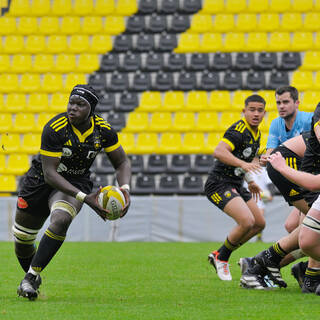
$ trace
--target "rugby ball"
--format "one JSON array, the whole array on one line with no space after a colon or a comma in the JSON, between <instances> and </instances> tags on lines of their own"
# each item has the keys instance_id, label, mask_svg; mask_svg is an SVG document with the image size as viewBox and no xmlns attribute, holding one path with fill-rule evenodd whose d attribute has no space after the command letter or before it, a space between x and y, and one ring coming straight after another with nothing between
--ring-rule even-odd
<instances>
[{"instance_id":1,"label":"rugby ball","mask_svg":"<svg viewBox=\"0 0 320 320\"><path fill-rule=\"evenodd\" d=\"M118 187L109 185L101 189L101 191L98 197L98 201L99 205L110 212L108 216L108 220L115 220L119 218L122 210L125 205L125 198L122 192Z\"/></svg>"}]
</instances>

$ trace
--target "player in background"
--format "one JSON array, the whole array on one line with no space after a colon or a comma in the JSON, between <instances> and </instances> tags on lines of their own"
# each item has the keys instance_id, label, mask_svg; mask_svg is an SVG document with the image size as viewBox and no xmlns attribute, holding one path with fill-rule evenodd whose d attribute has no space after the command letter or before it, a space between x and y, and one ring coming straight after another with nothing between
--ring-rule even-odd
<instances>
[{"instance_id":1,"label":"player in background","mask_svg":"<svg viewBox=\"0 0 320 320\"><path fill-rule=\"evenodd\" d=\"M17 290L18 294L31 300L36 299L41 281L40 274L51 260L64 242L69 226L82 207L84 202L88 205L104 220L108 220L108 211L99 206L96 199L100 191L92 192L93 184L90 180L90 168L97 154L103 149L108 156L116 171L116 177L127 202L122 212L122 218L126 213L130 204L129 185L131 174L131 167L127 155L119 143L117 134L104 119L94 113L99 98L94 89L88 85L77 85L71 91L66 112L56 115L45 125L42 132L40 154L33 160L30 168L22 180L19 190L13 233L15 240L15 252L21 266L26 273ZM39 230L50 215L50 223L40 241L38 249L34 245Z\"/></svg>"},{"instance_id":2,"label":"player in background","mask_svg":"<svg viewBox=\"0 0 320 320\"><path fill-rule=\"evenodd\" d=\"M258 207L254 198L260 198L260 188L254 181L250 175L250 172L259 171L260 167L258 161L254 162L254 158L258 155L260 144L261 133L258 127L262 120L265 114L265 101L260 95L252 95L246 98L243 111L244 117L229 127L213 153L215 160L214 164L210 171L205 186L205 192L208 200L236 221L237 225L229 233L223 245L218 249L209 254L208 258L210 262L216 270L218 277L222 280L232 280L228 262L231 254L235 250L264 229L265 224L265 220ZM242 186L244 178L246 179L250 192ZM252 198L251 192L255 196Z\"/></svg>"}]
</instances>

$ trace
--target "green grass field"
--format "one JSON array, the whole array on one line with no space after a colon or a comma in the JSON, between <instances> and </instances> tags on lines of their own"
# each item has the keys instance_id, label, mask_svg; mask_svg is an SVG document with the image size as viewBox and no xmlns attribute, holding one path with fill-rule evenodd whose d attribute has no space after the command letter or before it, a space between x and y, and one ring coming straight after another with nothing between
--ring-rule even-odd
<instances>
[{"instance_id":1,"label":"green grass field","mask_svg":"<svg viewBox=\"0 0 320 320\"><path fill-rule=\"evenodd\" d=\"M66 242L58 254L42 274L43 282L38 300L31 302L26 299L17 297L16 288L23 275L14 255L12 243L0 242L1 264L0 319L32 319L36 320L85 319L155 319L230 319L234 320L259 319L278 319L303 320L320 319L320 297L313 294L302 294L298 285L290 274L290 267L283 268L283 276L289 288L270 291L247 290L239 287L240 269L237 264L239 257L252 255L269 246L263 243L248 243L233 254L230 262L233 281L224 283L218 279L213 269L207 262L207 255L211 249L217 248L218 244L210 243L78 243Z\"/></svg>"}]
</instances>

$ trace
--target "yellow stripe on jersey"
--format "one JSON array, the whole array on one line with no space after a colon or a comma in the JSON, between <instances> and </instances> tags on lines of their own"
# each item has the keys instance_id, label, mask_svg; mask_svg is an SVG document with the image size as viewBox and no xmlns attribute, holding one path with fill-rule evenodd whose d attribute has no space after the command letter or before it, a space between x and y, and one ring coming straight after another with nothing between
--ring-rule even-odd
<instances>
[{"instance_id":1,"label":"yellow stripe on jersey","mask_svg":"<svg viewBox=\"0 0 320 320\"><path fill-rule=\"evenodd\" d=\"M258 139L261 135L261 133L259 129L258 129L256 133L253 131L248 123L245 118L242 119L246 125L247 128L251 133L254 138L255 141L258 140Z\"/></svg>"},{"instance_id":2,"label":"yellow stripe on jersey","mask_svg":"<svg viewBox=\"0 0 320 320\"><path fill-rule=\"evenodd\" d=\"M96 117L96 124L102 127L104 127L110 130L111 128L110 124L102 118L100 117Z\"/></svg>"},{"instance_id":3,"label":"yellow stripe on jersey","mask_svg":"<svg viewBox=\"0 0 320 320\"><path fill-rule=\"evenodd\" d=\"M245 124L240 122L240 123L237 124L235 128L235 130L241 132L239 133L243 133L244 129L245 131L246 125Z\"/></svg>"},{"instance_id":4,"label":"yellow stripe on jersey","mask_svg":"<svg viewBox=\"0 0 320 320\"><path fill-rule=\"evenodd\" d=\"M59 159L62 155L62 152L53 152L41 149L40 150L40 154L45 156L54 157L59 157Z\"/></svg>"},{"instance_id":5,"label":"yellow stripe on jersey","mask_svg":"<svg viewBox=\"0 0 320 320\"><path fill-rule=\"evenodd\" d=\"M51 127L56 131L58 131L55 129L65 123L67 123L67 118L64 116L60 118L53 122L50 126Z\"/></svg>"},{"instance_id":6,"label":"yellow stripe on jersey","mask_svg":"<svg viewBox=\"0 0 320 320\"><path fill-rule=\"evenodd\" d=\"M114 150L115 150L121 146L120 142L118 141L117 143L112 146L108 147L103 150L106 152L110 152Z\"/></svg>"},{"instance_id":7,"label":"yellow stripe on jersey","mask_svg":"<svg viewBox=\"0 0 320 320\"><path fill-rule=\"evenodd\" d=\"M227 139L226 138L222 138L222 140L220 141L222 141L229 145L230 146L232 151L236 148L235 147L233 143Z\"/></svg>"},{"instance_id":8,"label":"yellow stripe on jersey","mask_svg":"<svg viewBox=\"0 0 320 320\"><path fill-rule=\"evenodd\" d=\"M78 137L79 141L80 142L84 142L87 137L91 134L93 133L94 128L94 124L93 117L91 117L91 126L87 131L82 134L81 133L77 128L72 125L71 125L74 132Z\"/></svg>"},{"instance_id":9,"label":"yellow stripe on jersey","mask_svg":"<svg viewBox=\"0 0 320 320\"><path fill-rule=\"evenodd\" d=\"M56 133L57 132L64 127L67 126L68 122L67 121L55 129Z\"/></svg>"}]
</instances>

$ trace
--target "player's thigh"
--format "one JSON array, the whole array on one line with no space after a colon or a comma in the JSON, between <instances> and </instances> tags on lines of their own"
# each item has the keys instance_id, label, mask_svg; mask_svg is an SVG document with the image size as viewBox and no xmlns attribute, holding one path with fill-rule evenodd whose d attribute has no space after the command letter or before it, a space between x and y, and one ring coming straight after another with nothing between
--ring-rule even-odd
<instances>
[{"instance_id":1,"label":"player's thigh","mask_svg":"<svg viewBox=\"0 0 320 320\"><path fill-rule=\"evenodd\" d=\"M233 198L225 205L223 211L235 220L238 224L243 225L247 225L251 226L254 224L255 220L254 216L247 204L242 197L238 196Z\"/></svg>"},{"instance_id":2,"label":"player's thigh","mask_svg":"<svg viewBox=\"0 0 320 320\"><path fill-rule=\"evenodd\" d=\"M263 213L259 207L254 199L250 199L250 200L246 202L247 205L251 212L253 216L255 221L255 225L257 225L263 227L264 227L265 223L265 219L264 218Z\"/></svg>"},{"instance_id":3,"label":"player's thigh","mask_svg":"<svg viewBox=\"0 0 320 320\"><path fill-rule=\"evenodd\" d=\"M49 198L49 206L51 209L52 210L54 205L57 203L64 203L68 204L74 208L76 212L77 215L81 209L83 204L79 201L73 197L64 193L60 191L55 191Z\"/></svg>"},{"instance_id":4,"label":"player's thigh","mask_svg":"<svg viewBox=\"0 0 320 320\"><path fill-rule=\"evenodd\" d=\"M41 228L46 220L48 216L44 216L34 215L31 213L25 211L19 210L21 209L16 209L15 222L17 224L26 228L33 229L41 229Z\"/></svg>"}]
</instances>

